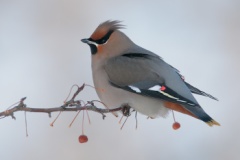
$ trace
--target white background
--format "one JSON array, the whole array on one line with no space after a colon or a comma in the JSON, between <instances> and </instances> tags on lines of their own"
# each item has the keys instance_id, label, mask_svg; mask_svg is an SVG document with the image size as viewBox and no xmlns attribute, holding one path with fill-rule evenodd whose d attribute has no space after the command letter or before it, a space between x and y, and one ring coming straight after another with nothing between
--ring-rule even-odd
<instances>
[{"instance_id":1,"label":"white background","mask_svg":"<svg viewBox=\"0 0 240 160\"><path fill-rule=\"evenodd\" d=\"M27 96L26 104L30 107L53 107L60 106L66 97L72 85L85 83L92 84L90 50L86 44L81 43L80 39L89 37L98 24L108 19L117 20L123 20L123 24L127 25L127 29L123 30L134 42L156 53L162 57L169 63L179 69L189 83L219 98L219 102L203 97L196 96L199 102L209 115L221 123L221 127L209 127L201 121L179 113L175 113L177 119L182 125L181 129L175 132L172 128L173 119L171 113L166 119L160 118L148 121L145 116L138 115L139 127L135 131L135 121L133 115L127 122L124 128L120 131L119 119L114 118L110 113L103 122L101 115L90 112L92 125L85 124L85 132L89 139L89 143L83 144L78 143L78 137L81 133L81 114L70 129L68 126L76 113L65 113L61 115L52 129L49 125L54 118L49 119L47 114L33 113L27 113L29 137L25 138L24 117L24 112L15 113L16 121L10 118L0 119L0 146L1 160L55 160L74 160L78 159L101 160L145 159L180 160L238 160L240 144L239 136L240 132L239 118L240 62L240 0L230 0L172 1L168 0L154 1L133 1L125 0L119 1L73 0L0 0L0 111L4 111L9 106L23 97ZM86 88L78 98L85 100L97 99L94 89Z\"/></svg>"}]
</instances>

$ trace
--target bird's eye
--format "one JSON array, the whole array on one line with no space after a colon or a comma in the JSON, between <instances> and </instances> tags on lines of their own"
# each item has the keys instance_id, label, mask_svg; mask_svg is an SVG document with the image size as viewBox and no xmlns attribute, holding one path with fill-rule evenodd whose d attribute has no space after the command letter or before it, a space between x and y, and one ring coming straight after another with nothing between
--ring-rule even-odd
<instances>
[{"instance_id":1,"label":"bird's eye","mask_svg":"<svg viewBox=\"0 0 240 160\"><path fill-rule=\"evenodd\" d=\"M102 39L101 42L101 44L104 44L106 41L106 39Z\"/></svg>"},{"instance_id":2,"label":"bird's eye","mask_svg":"<svg viewBox=\"0 0 240 160\"><path fill-rule=\"evenodd\" d=\"M110 37L110 35L114 32L112 30L108 32L105 36L100 39L95 41L97 44L105 44L108 40Z\"/></svg>"},{"instance_id":3,"label":"bird's eye","mask_svg":"<svg viewBox=\"0 0 240 160\"><path fill-rule=\"evenodd\" d=\"M95 42L100 45L105 44L107 42L107 38L105 37L96 41Z\"/></svg>"},{"instance_id":4,"label":"bird's eye","mask_svg":"<svg viewBox=\"0 0 240 160\"><path fill-rule=\"evenodd\" d=\"M97 41L96 40L97 44L102 45L100 44L105 44L107 42L107 38L105 37L101 39Z\"/></svg>"}]
</instances>

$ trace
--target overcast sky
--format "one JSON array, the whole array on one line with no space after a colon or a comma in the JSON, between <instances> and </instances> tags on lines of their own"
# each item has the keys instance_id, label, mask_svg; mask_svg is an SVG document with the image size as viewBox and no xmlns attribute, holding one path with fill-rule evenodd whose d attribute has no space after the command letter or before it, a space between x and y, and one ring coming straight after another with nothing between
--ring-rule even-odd
<instances>
[{"instance_id":1,"label":"overcast sky","mask_svg":"<svg viewBox=\"0 0 240 160\"><path fill-rule=\"evenodd\" d=\"M17 120L15 121L10 118L0 119L0 126L1 133L0 140L1 160L8 160L16 159L21 160L51 160L55 159L62 160L75 160L80 159L97 160L114 160L133 159L144 160L148 159L175 160L224 160L228 159L235 160L240 159L239 153L240 143L239 137L240 131L239 119L240 108L239 104L240 74L240 0L231 0L171 1L167 0L145 1L136 1L123 0L118 2L108 0L104 1L90 0L86 1L78 0L0 0L0 111L4 111L8 107L23 97L27 97L26 104L30 107L56 107L62 104L73 84L93 84L91 72L90 50L88 46L79 41L83 38L88 38L97 26L105 20L122 20L126 27L123 31L137 44L160 55L165 61L179 69L187 81L193 85L217 97L220 101L216 101L203 97L195 96L206 112L221 124L221 127L209 127L202 122L193 118L179 113L175 113L176 119L181 123L182 127L176 131L172 129L173 119L171 113L167 118L149 119L142 115L138 115L138 129L135 131L135 121L134 116L130 117L122 131L120 131L119 118L114 118L110 113L103 122L101 115L89 111L92 124L85 123L85 133L89 139L89 143L83 144L78 143L78 137L81 133L81 114L71 128L67 128L76 113L63 113L59 118L53 128L49 126L56 114L50 119L47 114L27 113L29 137L25 138L24 113L19 112L15 114ZM89 100L98 99L94 89L87 88L77 97L85 101Z\"/></svg>"}]
</instances>

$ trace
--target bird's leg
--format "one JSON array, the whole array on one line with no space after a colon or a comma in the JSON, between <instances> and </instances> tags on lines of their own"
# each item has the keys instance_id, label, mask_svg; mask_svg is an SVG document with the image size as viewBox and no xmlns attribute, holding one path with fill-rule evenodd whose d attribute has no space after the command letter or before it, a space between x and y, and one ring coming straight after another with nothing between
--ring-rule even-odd
<instances>
[{"instance_id":1,"label":"bird's leg","mask_svg":"<svg viewBox=\"0 0 240 160\"><path fill-rule=\"evenodd\" d=\"M125 116L129 117L131 114L130 109L132 108L127 104L123 104L122 107L122 114Z\"/></svg>"}]
</instances>

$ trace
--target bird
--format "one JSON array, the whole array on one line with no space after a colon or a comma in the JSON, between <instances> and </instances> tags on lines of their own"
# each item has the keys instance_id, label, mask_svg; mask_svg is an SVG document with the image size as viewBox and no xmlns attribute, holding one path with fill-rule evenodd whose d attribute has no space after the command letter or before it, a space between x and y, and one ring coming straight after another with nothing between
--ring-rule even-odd
<instances>
[{"instance_id":1,"label":"bird","mask_svg":"<svg viewBox=\"0 0 240 160\"><path fill-rule=\"evenodd\" d=\"M169 111L173 110L196 118L204 122L210 126L220 126L220 124L208 115L203 109L194 97L192 93L212 98L210 99L218 100L218 99L186 82L185 79L178 70L163 60L163 58L156 54L136 44L125 34L120 30L125 29L125 25L122 25L122 21L114 20L108 20L98 25L98 26L89 38L80 39L82 42L87 44L90 46L91 54L91 62L93 82L98 96L102 103L111 109L123 106L129 106L138 112L151 118L166 117Z\"/></svg>"}]
</instances>

